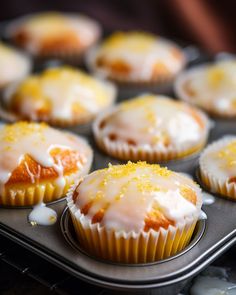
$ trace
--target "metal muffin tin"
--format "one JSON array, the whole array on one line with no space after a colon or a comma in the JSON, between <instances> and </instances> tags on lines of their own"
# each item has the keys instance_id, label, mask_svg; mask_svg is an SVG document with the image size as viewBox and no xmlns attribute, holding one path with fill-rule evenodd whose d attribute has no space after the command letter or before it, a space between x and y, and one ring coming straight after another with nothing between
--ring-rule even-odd
<instances>
[{"instance_id":1,"label":"metal muffin tin","mask_svg":"<svg viewBox=\"0 0 236 295\"><path fill-rule=\"evenodd\" d=\"M121 292L130 292L154 294L174 294L178 293L187 281L196 275L236 242L236 230L235 223L236 203L222 198L216 197L215 202L208 206L203 206L203 210L209 218L205 221L199 221L193 238L189 246L175 256L156 263L130 265L126 264L118 264L100 260L89 256L85 251L80 249L79 244L75 237L66 205L65 200L48 205L58 213L58 222L52 226L32 226L28 223L27 218L31 210L30 208L0 208L0 233L8 237L75 276L90 283ZM198 165L198 155L181 160L162 163L173 170L190 174L196 179L195 175ZM232 134L236 134L235 121L229 120L214 120L214 128L210 131L209 142L219 138L227 133ZM106 155L97 148L90 133L85 131L87 138L94 150L94 160L92 170L106 167L109 162L115 164L121 162ZM72 132L80 133L80 128L73 128Z\"/></svg>"}]
</instances>

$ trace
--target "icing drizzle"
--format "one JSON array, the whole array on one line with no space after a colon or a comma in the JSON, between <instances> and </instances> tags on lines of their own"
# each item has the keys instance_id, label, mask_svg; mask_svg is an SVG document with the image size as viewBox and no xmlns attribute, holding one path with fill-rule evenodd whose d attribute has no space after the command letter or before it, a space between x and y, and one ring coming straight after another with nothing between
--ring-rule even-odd
<instances>
[{"instance_id":1,"label":"icing drizzle","mask_svg":"<svg viewBox=\"0 0 236 295\"><path fill-rule=\"evenodd\" d=\"M155 206L164 213L164 215L172 220L177 224L183 222L185 218L199 215L201 203L201 190L192 180L177 173L172 172L166 168L163 168L158 165L152 165L145 162L133 163L129 162L125 165L108 166L108 168L96 171L86 177L79 185L76 190L78 194L75 205L83 211L84 206L89 202L90 206L88 211L84 218L91 220L98 210L104 210L104 215L100 225L105 224L107 228L129 231L138 231L143 229L147 213L151 211ZM184 191L196 194L197 200L197 204L195 205L184 197Z\"/></svg>"},{"instance_id":2,"label":"icing drizzle","mask_svg":"<svg viewBox=\"0 0 236 295\"><path fill-rule=\"evenodd\" d=\"M0 194L4 194L4 185L6 184L15 168L19 165L26 155L30 156L40 165L44 167L52 167L58 173L57 181L60 187L64 187L63 167L59 159L55 161L50 153L53 149L58 148L62 150L74 150L80 152L80 159L78 162L78 171L81 170L81 164L83 165L87 162L88 148L86 144L83 140L76 137L71 134L62 132L52 128L43 123L39 124L35 123L20 122L10 125L4 125L0 126L0 155L1 153L0 162ZM33 184L37 179L37 175L31 172L28 166L26 168Z\"/></svg>"}]
</instances>

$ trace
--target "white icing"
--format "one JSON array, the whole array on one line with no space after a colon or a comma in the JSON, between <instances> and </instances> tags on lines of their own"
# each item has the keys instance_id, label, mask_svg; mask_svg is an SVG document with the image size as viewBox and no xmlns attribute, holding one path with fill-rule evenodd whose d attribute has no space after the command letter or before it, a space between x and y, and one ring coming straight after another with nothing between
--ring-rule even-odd
<instances>
[{"instance_id":1,"label":"white icing","mask_svg":"<svg viewBox=\"0 0 236 295\"><path fill-rule=\"evenodd\" d=\"M205 118L197 111L177 102L172 101L166 97L158 96L144 95L144 96L134 99L119 105L108 117L106 125L101 129L99 131L102 137L109 137L110 133L117 135L117 140L126 142L132 139L140 147L144 149L154 147L165 150L167 147L190 148L196 145L206 137L208 132L208 124ZM202 122L203 128L192 114L192 112L196 112L196 114Z\"/></svg>"},{"instance_id":2,"label":"white icing","mask_svg":"<svg viewBox=\"0 0 236 295\"><path fill-rule=\"evenodd\" d=\"M184 58L177 46L170 42L161 38L153 38L153 41L147 40L141 35L141 40L136 34L128 33L129 35L125 36L122 41L117 42L115 46L101 46L96 54L96 58L103 57L108 63L116 61L123 61L131 67L131 71L128 75L130 79L135 81L140 80L151 80L153 73L153 67L160 62L166 66L170 73L176 73L180 70L183 65ZM108 67L104 67L100 69L103 75L108 76L112 76L112 72ZM178 50L180 55L178 58L173 55L172 51L173 49Z\"/></svg>"},{"instance_id":3,"label":"white icing","mask_svg":"<svg viewBox=\"0 0 236 295\"><path fill-rule=\"evenodd\" d=\"M0 42L0 86L3 86L11 82L14 82L20 79L27 75L30 69L30 61L24 56L17 51L10 47Z\"/></svg>"},{"instance_id":4,"label":"white icing","mask_svg":"<svg viewBox=\"0 0 236 295\"><path fill-rule=\"evenodd\" d=\"M53 225L57 220L57 214L53 209L46 207L44 203L43 203L36 205L31 212L28 217L29 222L33 225L45 225L43 226Z\"/></svg>"},{"instance_id":5,"label":"white icing","mask_svg":"<svg viewBox=\"0 0 236 295\"><path fill-rule=\"evenodd\" d=\"M213 277L205 276L198 276L195 280L193 286L191 287L190 294L193 295L236 295L236 284L229 282L225 281L225 280Z\"/></svg>"},{"instance_id":6,"label":"white icing","mask_svg":"<svg viewBox=\"0 0 236 295\"><path fill-rule=\"evenodd\" d=\"M165 192L159 192L155 193L154 201L165 215L168 219L174 220L177 222L181 220L182 220L183 216L190 216L195 213L196 207L196 206L184 198L181 194L178 188L177 190L173 190Z\"/></svg>"},{"instance_id":7,"label":"white icing","mask_svg":"<svg viewBox=\"0 0 236 295\"><path fill-rule=\"evenodd\" d=\"M215 201L215 197L212 195L208 193L204 192L202 193L203 201L203 205L210 205L214 203Z\"/></svg>"},{"instance_id":8,"label":"white icing","mask_svg":"<svg viewBox=\"0 0 236 295\"><path fill-rule=\"evenodd\" d=\"M82 118L90 115L94 115L103 109L109 106L113 101L116 94L115 89L111 84L94 78L78 70L62 67L63 68L48 69L40 75L27 79L26 80L5 92L4 100L6 105L11 105L11 101L16 93L20 96L21 102L19 109L19 114L29 116L34 120L37 120L37 112L44 103L49 107L50 118L59 119L70 119L75 115L74 108L79 106L81 108L80 113L76 115ZM24 90L20 89L25 85L34 85Z\"/></svg>"},{"instance_id":9,"label":"white icing","mask_svg":"<svg viewBox=\"0 0 236 295\"><path fill-rule=\"evenodd\" d=\"M106 225L106 228L114 229L120 231L124 230L125 232L133 231L137 232L143 229L145 224L145 218L152 208L152 206L157 206L164 215L169 218L177 224L182 223L187 217L198 217L200 212L201 202L201 190L192 180L176 173L172 173L167 176L162 176L150 166L138 167L128 173L121 171L120 177L111 175L111 167L107 170L98 170L85 177L81 184L78 186L77 191L79 196L76 201L76 206L82 209L89 201L93 201L88 213L84 218L91 220L96 213L102 208L106 208L104 216L100 225ZM197 206L193 205L191 202L186 200L181 194L181 186L185 186L195 192L197 197ZM114 166L113 168L121 166Z\"/></svg>"},{"instance_id":10,"label":"white icing","mask_svg":"<svg viewBox=\"0 0 236 295\"><path fill-rule=\"evenodd\" d=\"M199 216L199 220L206 220L207 218L207 217L206 213L201 210Z\"/></svg>"},{"instance_id":11,"label":"white icing","mask_svg":"<svg viewBox=\"0 0 236 295\"><path fill-rule=\"evenodd\" d=\"M236 161L234 161L236 154L236 137L232 136L230 137L225 137L215 142L207 147L202 154L199 161L200 167L201 170L206 172L213 176L217 179L225 182L231 177L236 177ZM234 149L228 149L226 148L230 143L234 143Z\"/></svg>"},{"instance_id":12,"label":"white icing","mask_svg":"<svg viewBox=\"0 0 236 295\"><path fill-rule=\"evenodd\" d=\"M13 125L6 125L0 126L0 143L1 141L0 150L0 193L4 193L4 186L10 177L15 168L19 165L24 158L25 155L30 155L39 165L46 167L52 167L58 174L57 182L63 190L65 180L63 176L63 168L59 159L54 160L50 153L53 149L58 148L62 149L79 151L80 157L78 165L78 171L81 170L81 164L84 166L91 155L90 150L85 142L81 139L71 134L56 130L45 125L33 123L29 124L25 123L21 123ZM40 171L36 174L30 171L29 167L25 166L33 184L36 182L39 176ZM30 126L30 131L28 130L28 126ZM23 128L21 124L24 124Z\"/></svg>"},{"instance_id":13,"label":"white icing","mask_svg":"<svg viewBox=\"0 0 236 295\"><path fill-rule=\"evenodd\" d=\"M177 91L180 97L186 100L196 104L205 109L212 111L216 111L217 113L236 114L236 60L229 60L227 61L222 61L212 64L201 66L191 69L187 71L177 80L176 85ZM188 89L194 94L190 96L187 91L184 87L187 81Z\"/></svg>"}]
</instances>

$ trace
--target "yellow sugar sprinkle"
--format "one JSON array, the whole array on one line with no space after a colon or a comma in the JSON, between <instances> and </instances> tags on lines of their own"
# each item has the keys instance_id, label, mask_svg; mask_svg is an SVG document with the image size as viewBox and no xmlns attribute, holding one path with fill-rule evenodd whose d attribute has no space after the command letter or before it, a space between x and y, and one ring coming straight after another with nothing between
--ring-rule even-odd
<instances>
[{"instance_id":1,"label":"yellow sugar sprinkle","mask_svg":"<svg viewBox=\"0 0 236 295\"><path fill-rule=\"evenodd\" d=\"M207 79L210 86L215 87L219 86L220 82L221 83L225 76L224 70L218 66L212 66L207 72Z\"/></svg>"},{"instance_id":2,"label":"yellow sugar sprinkle","mask_svg":"<svg viewBox=\"0 0 236 295\"><path fill-rule=\"evenodd\" d=\"M22 139L22 137L32 135L30 134L38 133L38 134L42 139L44 138L43 133L44 129L48 127L48 125L44 123L30 123L22 121L23 122L19 122L12 124L6 125L1 129L0 134L2 140L6 142L11 143L18 141Z\"/></svg>"},{"instance_id":3,"label":"yellow sugar sprinkle","mask_svg":"<svg viewBox=\"0 0 236 295\"><path fill-rule=\"evenodd\" d=\"M151 169L151 173L152 172L160 176L161 176L165 177L170 175L171 173L172 172L165 167L160 167L160 165L156 164L149 164L144 161L140 161L136 163L130 161L126 164L122 165L115 165L109 164L109 166L106 171L108 173L106 174L110 176L113 178L118 178L129 175L137 170L137 169L142 168L147 168ZM144 176L147 175L149 175L148 171L146 175L145 173Z\"/></svg>"},{"instance_id":4,"label":"yellow sugar sprinkle","mask_svg":"<svg viewBox=\"0 0 236 295\"><path fill-rule=\"evenodd\" d=\"M150 182L149 181L147 182L141 182L137 184L138 191L142 193L149 192L155 192L160 191L160 188L158 186L154 185Z\"/></svg>"},{"instance_id":5,"label":"yellow sugar sprinkle","mask_svg":"<svg viewBox=\"0 0 236 295\"><path fill-rule=\"evenodd\" d=\"M226 161L227 166L231 166L231 167L236 165L236 140L235 140L231 142L222 150L221 150L217 153L217 157L223 159L227 160Z\"/></svg>"},{"instance_id":6,"label":"yellow sugar sprinkle","mask_svg":"<svg viewBox=\"0 0 236 295\"><path fill-rule=\"evenodd\" d=\"M123 48L129 50L133 50L133 52L146 52L151 49L157 40L156 36L149 33L132 31L133 32L116 32L114 33L108 38L106 40L103 44L102 47L106 49L114 49Z\"/></svg>"}]
</instances>

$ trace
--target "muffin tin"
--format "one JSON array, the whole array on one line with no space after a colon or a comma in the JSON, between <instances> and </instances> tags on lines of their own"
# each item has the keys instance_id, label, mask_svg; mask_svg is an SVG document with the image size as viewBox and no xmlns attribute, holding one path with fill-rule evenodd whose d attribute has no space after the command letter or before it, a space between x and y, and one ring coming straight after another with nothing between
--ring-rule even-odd
<instances>
[{"instance_id":1,"label":"muffin tin","mask_svg":"<svg viewBox=\"0 0 236 295\"><path fill-rule=\"evenodd\" d=\"M226 200L222 198L216 197L215 202L207 206L203 206L203 210L208 216L207 220L199 221L192 240L189 246L175 256L155 263L133 265L117 264L97 259L90 256L83 250L81 250L74 234L71 224L71 220L64 200L48 205L58 213L58 222L52 226L31 226L28 222L27 218L31 210L30 208L0 208L0 233L6 236L48 260L75 276L90 283L102 286L106 288L124 292L135 292L138 294L174 294L181 290L186 282L202 270L236 242L236 232L235 221L236 203ZM190 174L196 179L196 173L198 165L198 154L181 160L168 162L162 164L173 170ZM235 121L222 119L213 121L214 127L210 132L209 143L227 133L232 134L236 134L235 125ZM115 164L121 162L107 156L97 148L91 135L86 128L85 134L94 150L94 162L92 170L106 167L109 162ZM72 128L72 132L79 132L81 128Z\"/></svg>"}]
</instances>

